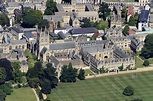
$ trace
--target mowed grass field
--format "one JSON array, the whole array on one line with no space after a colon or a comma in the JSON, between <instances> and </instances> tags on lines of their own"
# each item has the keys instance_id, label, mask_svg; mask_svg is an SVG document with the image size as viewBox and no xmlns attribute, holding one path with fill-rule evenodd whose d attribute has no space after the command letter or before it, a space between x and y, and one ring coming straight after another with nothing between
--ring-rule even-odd
<instances>
[{"instance_id":1,"label":"mowed grass field","mask_svg":"<svg viewBox=\"0 0 153 101\"><path fill-rule=\"evenodd\" d=\"M13 90L12 94L6 97L6 101L36 101L36 98L34 93L31 88L20 88L16 89L13 89Z\"/></svg>"},{"instance_id":2,"label":"mowed grass field","mask_svg":"<svg viewBox=\"0 0 153 101\"><path fill-rule=\"evenodd\" d=\"M59 83L58 87L52 91L50 95L48 95L48 98L52 101L131 101L131 99L138 98L144 99L142 100L145 101L153 101L153 71L149 72L145 72L139 73L128 74L113 76L103 77L85 80L86 81L78 81L75 83ZM134 95L132 96L124 96L122 93L125 87L131 85L134 89Z\"/></svg>"}]
</instances>

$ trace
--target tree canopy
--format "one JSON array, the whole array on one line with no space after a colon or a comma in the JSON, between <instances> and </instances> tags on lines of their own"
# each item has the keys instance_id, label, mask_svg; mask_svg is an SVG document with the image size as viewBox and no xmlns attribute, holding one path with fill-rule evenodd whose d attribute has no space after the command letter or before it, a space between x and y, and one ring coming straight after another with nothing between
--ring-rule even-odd
<instances>
[{"instance_id":1,"label":"tree canopy","mask_svg":"<svg viewBox=\"0 0 153 101\"><path fill-rule=\"evenodd\" d=\"M153 56L153 34L148 34L150 35L147 35L145 40L144 43L144 47L142 48L141 55L142 56L147 59L150 58L152 58Z\"/></svg>"},{"instance_id":2,"label":"tree canopy","mask_svg":"<svg viewBox=\"0 0 153 101\"><path fill-rule=\"evenodd\" d=\"M0 84L1 84L5 83L6 77L6 72L4 68L2 67L0 67Z\"/></svg>"},{"instance_id":3,"label":"tree canopy","mask_svg":"<svg viewBox=\"0 0 153 101\"><path fill-rule=\"evenodd\" d=\"M129 26L127 25L126 25L123 30L123 34L126 35L127 35L129 30Z\"/></svg>"},{"instance_id":4,"label":"tree canopy","mask_svg":"<svg viewBox=\"0 0 153 101\"><path fill-rule=\"evenodd\" d=\"M85 79L85 71L82 69L79 70L78 79L83 80Z\"/></svg>"},{"instance_id":5,"label":"tree canopy","mask_svg":"<svg viewBox=\"0 0 153 101\"><path fill-rule=\"evenodd\" d=\"M121 13L121 17L124 18L126 18L127 14L127 9L125 8L123 8Z\"/></svg>"},{"instance_id":6,"label":"tree canopy","mask_svg":"<svg viewBox=\"0 0 153 101\"><path fill-rule=\"evenodd\" d=\"M7 15L3 13L1 13L0 16L0 25L3 26L10 26L10 21Z\"/></svg>"},{"instance_id":7,"label":"tree canopy","mask_svg":"<svg viewBox=\"0 0 153 101\"><path fill-rule=\"evenodd\" d=\"M107 21L101 20L99 22L95 21L97 22L90 22L90 20L86 18L84 19L83 20L83 24L81 26L82 28L93 27L97 28L99 30L104 30L105 28L109 28L108 23Z\"/></svg>"},{"instance_id":8,"label":"tree canopy","mask_svg":"<svg viewBox=\"0 0 153 101\"><path fill-rule=\"evenodd\" d=\"M77 73L77 69L73 68L71 62L68 66L66 65L63 66L62 69L60 78L59 78L61 82L76 82Z\"/></svg>"},{"instance_id":9,"label":"tree canopy","mask_svg":"<svg viewBox=\"0 0 153 101\"><path fill-rule=\"evenodd\" d=\"M134 17L132 16L131 16L128 23L129 26L135 26L136 25L136 21Z\"/></svg>"},{"instance_id":10,"label":"tree canopy","mask_svg":"<svg viewBox=\"0 0 153 101\"><path fill-rule=\"evenodd\" d=\"M49 26L49 22L45 19L44 19L40 21L38 25L38 28L44 30L46 27L48 30Z\"/></svg>"},{"instance_id":11,"label":"tree canopy","mask_svg":"<svg viewBox=\"0 0 153 101\"><path fill-rule=\"evenodd\" d=\"M147 67L145 66L149 66L149 61L148 60L144 60L143 65L143 66Z\"/></svg>"},{"instance_id":12,"label":"tree canopy","mask_svg":"<svg viewBox=\"0 0 153 101\"><path fill-rule=\"evenodd\" d=\"M41 16L43 16L41 11L39 10L34 10L28 7L24 7L26 8L23 8L22 17L23 19L22 26L27 28L31 28L35 26L37 24L38 25L40 21L41 21L43 17Z\"/></svg>"},{"instance_id":13,"label":"tree canopy","mask_svg":"<svg viewBox=\"0 0 153 101\"><path fill-rule=\"evenodd\" d=\"M103 2L102 1L102 5L101 3L100 5L98 13L99 11L99 17L103 19L104 20L106 20L107 17L110 16L111 9L109 7L107 3Z\"/></svg>"},{"instance_id":14,"label":"tree canopy","mask_svg":"<svg viewBox=\"0 0 153 101\"><path fill-rule=\"evenodd\" d=\"M52 0L47 0L46 4L46 8L44 14L45 15L52 15L56 12L54 11L57 11L56 4L57 3Z\"/></svg>"},{"instance_id":15,"label":"tree canopy","mask_svg":"<svg viewBox=\"0 0 153 101\"><path fill-rule=\"evenodd\" d=\"M16 83L20 82L22 77L22 74L20 70L21 66L20 68L20 62L12 62L13 73L12 71L13 75L13 78Z\"/></svg>"},{"instance_id":16,"label":"tree canopy","mask_svg":"<svg viewBox=\"0 0 153 101\"><path fill-rule=\"evenodd\" d=\"M130 96L132 96L134 93L134 89L132 88L134 87L128 86L124 89L123 94L123 95Z\"/></svg>"},{"instance_id":17,"label":"tree canopy","mask_svg":"<svg viewBox=\"0 0 153 101\"><path fill-rule=\"evenodd\" d=\"M11 62L5 58L1 59L0 60L0 67L1 67L5 68L6 74L6 80L11 80L13 78L12 73L12 69L13 71L11 64Z\"/></svg>"},{"instance_id":18,"label":"tree canopy","mask_svg":"<svg viewBox=\"0 0 153 101\"><path fill-rule=\"evenodd\" d=\"M35 88L39 87L37 86L40 85L42 89L41 88L41 92L46 94L50 94L51 90L52 89L56 87L58 82L56 71L56 68L53 67L52 64L49 63L47 64L46 65L47 68L43 68L42 63L43 62L38 61L40 62L36 62L34 68L30 68L28 71L28 75L27 73L28 79L28 85L29 83L30 87Z\"/></svg>"}]
</instances>

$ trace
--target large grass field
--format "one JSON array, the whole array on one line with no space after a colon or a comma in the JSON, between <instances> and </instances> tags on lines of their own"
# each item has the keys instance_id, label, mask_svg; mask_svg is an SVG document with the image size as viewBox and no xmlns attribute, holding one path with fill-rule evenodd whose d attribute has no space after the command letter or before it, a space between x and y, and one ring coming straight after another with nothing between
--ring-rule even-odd
<instances>
[{"instance_id":1,"label":"large grass field","mask_svg":"<svg viewBox=\"0 0 153 101\"><path fill-rule=\"evenodd\" d=\"M136 73L130 74L120 75L104 77L97 78L85 80L86 81L78 81L75 83L59 83L58 87L52 91L50 95L48 95L48 98L52 101L131 101L131 99L136 98L140 98L144 100L142 101L153 101L153 71L151 72ZM127 86L131 85L134 89L134 95L129 97L130 96L126 96L122 95L123 89Z\"/></svg>"},{"instance_id":2,"label":"large grass field","mask_svg":"<svg viewBox=\"0 0 153 101\"><path fill-rule=\"evenodd\" d=\"M13 90L12 94L6 97L6 101L36 101L36 98L34 93L31 88L20 88L16 89L13 89Z\"/></svg>"}]
</instances>

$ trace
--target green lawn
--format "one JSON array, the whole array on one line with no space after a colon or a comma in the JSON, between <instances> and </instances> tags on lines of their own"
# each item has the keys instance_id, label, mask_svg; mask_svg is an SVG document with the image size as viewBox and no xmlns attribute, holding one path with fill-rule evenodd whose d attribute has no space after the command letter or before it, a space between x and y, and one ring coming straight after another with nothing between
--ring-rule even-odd
<instances>
[{"instance_id":1,"label":"green lawn","mask_svg":"<svg viewBox=\"0 0 153 101\"><path fill-rule=\"evenodd\" d=\"M52 93L47 97L52 101L131 101L131 99L136 98L142 98L143 100L144 101L153 101L153 70L152 72L148 72L129 74L122 75L103 77L97 78L85 80L86 81L78 81L75 83L59 83L58 87L56 89L52 90ZM122 92L125 87L131 85L134 89L134 96L126 96L122 95Z\"/></svg>"},{"instance_id":2,"label":"green lawn","mask_svg":"<svg viewBox=\"0 0 153 101\"><path fill-rule=\"evenodd\" d=\"M16 89L13 89L13 90L12 94L6 97L6 101L36 101L36 98L34 93L31 88L20 88Z\"/></svg>"},{"instance_id":3,"label":"green lawn","mask_svg":"<svg viewBox=\"0 0 153 101\"><path fill-rule=\"evenodd\" d=\"M89 75L87 74L91 75L95 75L94 74L90 69L85 69L85 75Z\"/></svg>"},{"instance_id":4,"label":"green lawn","mask_svg":"<svg viewBox=\"0 0 153 101\"><path fill-rule=\"evenodd\" d=\"M148 60L150 64L153 64L153 58L149 58Z\"/></svg>"},{"instance_id":5,"label":"green lawn","mask_svg":"<svg viewBox=\"0 0 153 101\"><path fill-rule=\"evenodd\" d=\"M136 56L135 57L135 67L137 68L141 68L143 65L143 61L139 58Z\"/></svg>"}]
</instances>

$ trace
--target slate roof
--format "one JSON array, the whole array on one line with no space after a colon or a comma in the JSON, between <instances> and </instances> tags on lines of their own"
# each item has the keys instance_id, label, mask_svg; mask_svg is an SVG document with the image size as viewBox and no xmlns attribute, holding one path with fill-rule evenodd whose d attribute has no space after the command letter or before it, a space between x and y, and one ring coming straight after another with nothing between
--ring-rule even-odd
<instances>
[{"instance_id":1,"label":"slate roof","mask_svg":"<svg viewBox=\"0 0 153 101\"><path fill-rule=\"evenodd\" d=\"M59 33L56 34L58 35L60 39L64 39L68 37L66 33L65 35L61 30Z\"/></svg>"},{"instance_id":2,"label":"slate roof","mask_svg":"<svg viewBox=\"0 0 153 101\"><path fill-rule=\"evenodd\" d=\"M47 50L47 48L45 47L44 46L40 53L42 56Z\"/></svg>"},{"instance_id":3,"label":"slate roof","mask_svg":"<svg viewBox=\"0 0 153 101\"><path fill-rule=\"evenodd\" d=\"M58 35L54 33L52 33L51 31L50 36L54 37L58 37Z\"/></svg>"},{"instance_id":4,"label":"slate roof","mask_svg":"<svg viewBox=\"0 0 153 101\"><path fill-rule=\"evenodd\" d=\"M25 33L24 31L24 36L27 38L34 38L35 37L32 33L31 31L26 31Z\"/></svg>"},{"instance_id":5,"label":"slate roof","mask_svg":"<svg viewBox=\"0 0 153 101\"><path fill-rule=\"evenodd\" d=\"M105 49L101 46L103 45L97 45L93 46L89 46L83 47L83 51L85 52L92 53L101 52L108 51L106 52L111 51L113 50L111 49L107 48L109 49Z\"/></svg>"},{"instance_id":6,"label":"slate roof","mask_svg":"<svg viewBox=\"0 0 153 101\"><path fill-rule=\"evenodd\" d=\"M26 40L11 40L10 43L14 45L15 44L26 44Z\"/></svg>"},{"instance_id":7,"label":"slate roof","mask_svg":"<svg viewBox=\"0 0 153 101\"><path fill-rule=\"evenodd\" d=\"M78 28L70 30L70 34L72 35L77 34L86 34L93 33L97 33L99 31L97 29L93 27L88 27L90 28Z\"/></svg>"},{"instance_id":8,"label":"slate roof","mask_svg":"<svg viewBox=\"0 0 153 101\"><path fill-rule=\"evenodd\" d=\"M10 7L16 7L20 6L19 3L15 2L9 2L6 4Z\"/></svg>"},{"instance_id":9,"label":"slate roof","mask_svg":"<svg viewBox=\"0 0 153 101\"><path fill-rule=\"evenodd\" d=\"M68 49L75 48L75 42L71 41L67 42L61 43L51 43L49 47L49 50L57 50Z\"/></svg>"},{"instance_id":10,"label":"slate roof","mask_svg":"<svg viewBox=\"0 0 153 101\"><path fill-rule=\"evenodd\" d=\"M59 63L60 63L59 60L58 60L53 56L51 54L50 59L52 63L53 63L56 68Z\"/></svg>"},{"instance_id":11,"label":"slate roof","mask_svg":"<svg viewBox=\"0 0 153 101\"><path fill-rule=\"evenodd\" d=\"M121 58L127 58L129 56L123 52L125 51L123 51L117 47L114 48L114 53L116 54Z\"/></svg>"},{"instance_id":12,"label":"slate roof","mask_svg":"<svg viewBox=\"0 0 153 101\"><path fill-rule=\"evenodd\" d=\"M22 31L18 28L16 27L12 27L10 28L18 33L22 33L24 31Z\"/></svg>"},{"instance_id":13,"label":"slate roof","mask_svg":"<svg viewBox=\"0 0 153 101\"><path fill-rule=\"evenodd\" d=\"M139 22L147 22L149 17L149 10L142 10L140 15L139 18Z\"/></svg>"},{"instance_id":14,"label":"slate roof","mask_svg":"<svg viewBox=\"0 0 153 101\"><path fill-rule=\"evenodd\" d=\"M15 9L14 11L14 15L15 13L17 15L22 14L22 11L18 9Z\"/></svg>"},{"instance_id":15,"label":"slate roof","mask_svg":"<svg viewBox=\"0 0 153 101\"><path fill-rule=\"evenodd\" d=\"M21 61L21 65L27 65L27 61L23 60Z\"/></svg>"}]
</instances>

